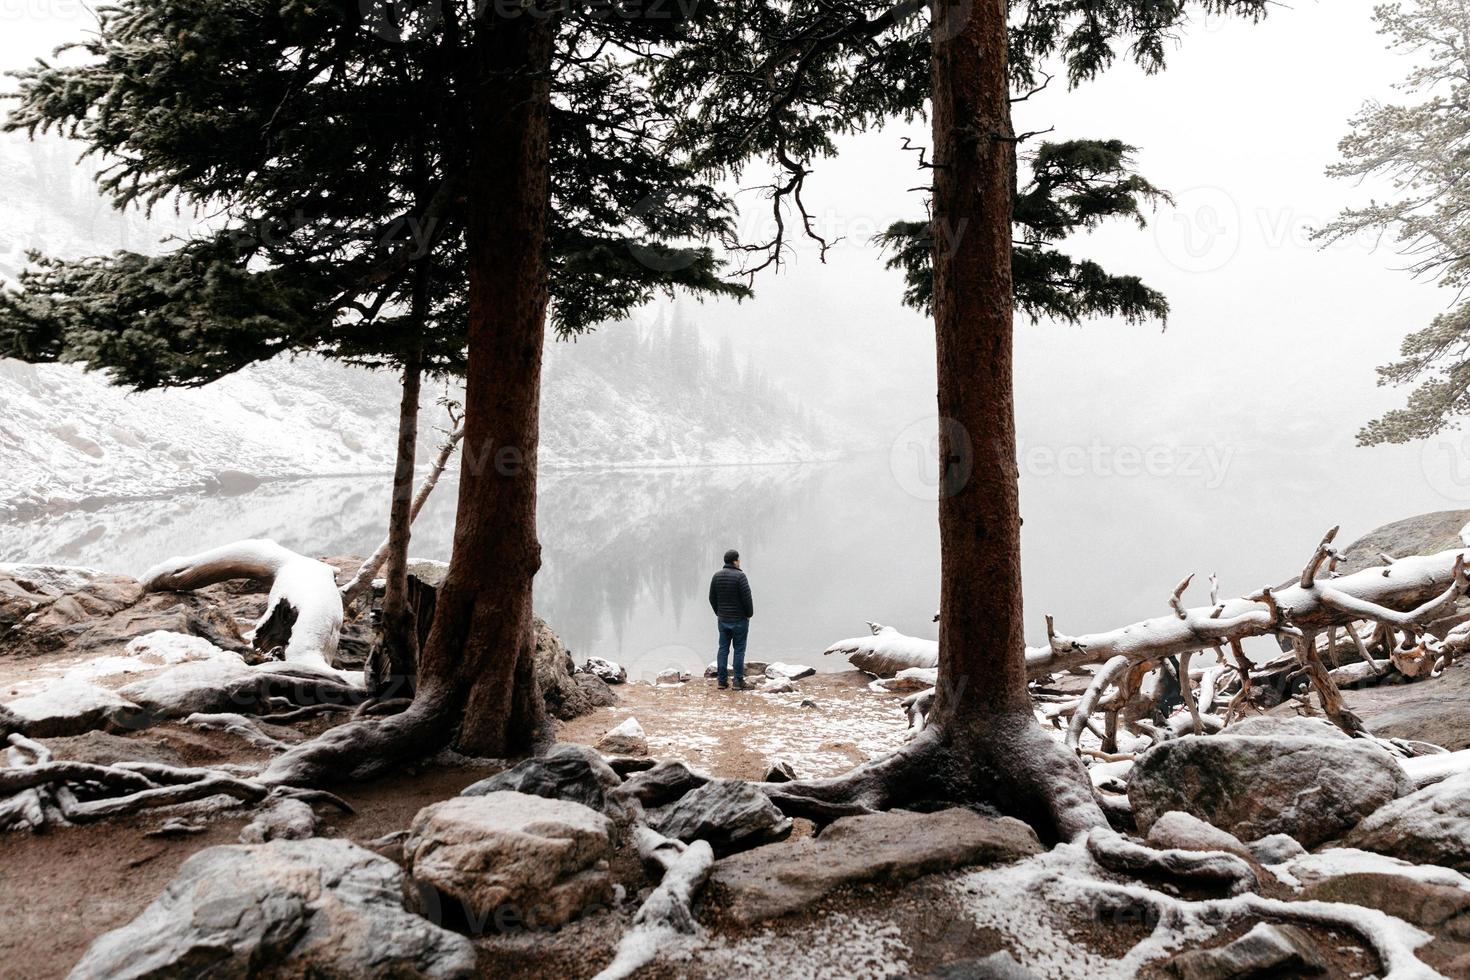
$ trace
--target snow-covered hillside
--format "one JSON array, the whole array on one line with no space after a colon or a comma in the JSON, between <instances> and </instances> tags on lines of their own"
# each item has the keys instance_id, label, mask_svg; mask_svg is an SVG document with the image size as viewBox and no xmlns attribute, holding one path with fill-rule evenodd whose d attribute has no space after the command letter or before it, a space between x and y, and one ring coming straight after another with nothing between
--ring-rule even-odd
<instances>
[{"instance_id":1,"label":"snow-covered hillside","mask_svg":"<svg viewBox=\"0 0 1470 980\"><path fill-rule=\"evenodd\" d=\"M246 489L253 480L308 474L379 472L391 467L396 417L393 377L303 359L263 365L201 389L135 393L108 384L104 378L67 365L31 365L0 359L0 514L38 510L59 510L85 502L144 497L223 484Z\"/></svg>"},{"instance_id":2,"label":"snow-covered hillside","mask_svg":"<svg viewBox=\"0 0 1470 980\"><path fill-rule=\"evenodd\" d=\"M296 476L390 472L397 425L398 384L395 375L304 357L264 363L203 388L135 393L109 384L104 376L69 365L30 365L0 358L0 519L116 500L208 489L247 489L256 481ZM790 462L833 458L833 437L801 409L760 385L718 384L712 366L676 370L656 345L657 334L643 329L641 343L629 346L630 359L623 359L615 341L604 351L596 337L576 344L549 343L543 398L542 467L549 468ZM431 456L444 416L436 403L444 387L426 384L421 431L422 457ZM609 327L640 335L634 324Z\"/></svg>"}]
</instances>

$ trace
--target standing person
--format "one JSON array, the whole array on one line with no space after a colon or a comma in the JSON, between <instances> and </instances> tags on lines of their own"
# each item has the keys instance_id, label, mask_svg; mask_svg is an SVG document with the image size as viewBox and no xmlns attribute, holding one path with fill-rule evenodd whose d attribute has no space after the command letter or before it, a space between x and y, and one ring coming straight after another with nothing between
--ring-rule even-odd
<instances>
[{"instance_id":1,"label":"standing person","mask_svg":"<svg viewBox=\"0 0 1470 980\"><path fill-rule=\"evenodd\" d=\"M727 660L733 642L734 649L734 685L736 689L745 689L744 666L749 624L753 611L752 595L747 577L740 566L740 556L737 550L731 549L724 554L724 567L715 573L710 584L709 601L717 617L719 638L717 658L718 685L720 689L728 689Z\"/></svg>"}]
</instances>

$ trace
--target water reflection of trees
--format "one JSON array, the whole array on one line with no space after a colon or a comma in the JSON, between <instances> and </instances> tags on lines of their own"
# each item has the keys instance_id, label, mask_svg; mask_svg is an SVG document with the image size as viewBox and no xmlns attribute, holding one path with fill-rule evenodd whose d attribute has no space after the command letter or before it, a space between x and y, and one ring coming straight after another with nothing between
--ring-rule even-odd
<instances>
[{"instance_id":1,"label":"water reflection of trees","mask_svg":"<svg viewBox=\"0 0 1470 980\"><path fill-rule=\"evenodd\" d=\"M536 585L537 610L558 628L571 649L588 652L607 643L619 649L635 612L653 609L679 626L686 614L701 614L707 580L725 548L734 545L753 552L799 521L818 491L820 466L779 466L600 471L543 471L538 524L544 563ZM76 564L135 574L165 557L197 551L246 537L269 537L292 549L315 555L366 554L380 541L387 517L388 481L354 477L269 484L247 495L228 497L197 494L114 505L89 512L75 511L0 527L0 561ZM413 555L447 560L451 550L457 486L446 479L414 526Z\"/></svg>"},{"instance_id":2,"label":"water reflection of trees","mask_svg":"<svg viewBox=\"0 0 1470 980\"><path fill-rule=\"evenodd\" d=\"M707 581L725 548L733 544L751 551L757 549L799 517L816 494L818 466L768 466L552 474L543 476L539 529L543 548L543 567L536 586L538 611L555 625L570 649L583 652L610 646L620 649L635 610L655 608L678 626L686 613L700 613Z\"/></svg>"}]
</instances>

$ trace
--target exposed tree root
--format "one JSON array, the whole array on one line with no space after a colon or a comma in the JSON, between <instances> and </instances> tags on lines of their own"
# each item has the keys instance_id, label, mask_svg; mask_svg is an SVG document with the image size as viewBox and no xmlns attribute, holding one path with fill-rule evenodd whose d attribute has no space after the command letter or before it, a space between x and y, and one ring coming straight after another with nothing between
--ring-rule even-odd
<instances>
[{"instance_id":1,"label":"exposed tree root","mask_svg":"<svg viewBox=\"0 0 1470 980\"><path fill-rule=\"evenodd\" d=\"M1175 884L1225 887L1232 896L1256 890L1259 884L1256 874L1247 862L1235 855L1224 852L1205 852L1155 848L1129 839L1111 830L1099 828L1092 831L1086 839L1089 852L1099 865L1112 871L1140 876L1165 879Z\"/></svg>"},{"instance_id":2,"label":"exposed tree root","mask_svg":"<svg viewBox=\"0 0 1470 980\"><path fill-rule=\"evenodd\" d=\"M28 829L38 832L52 826L84 823L133 813L146 809L196 801L215 796L227 796L244 803L257 803L274 796L290 796L311 803L325 803L349 813L353 811L345 801L325 791L268 785L216 769L166 766L152 763L127 762L109 766L54 760L46 747L18 734L11 734L7 754L8 768L0 769L0 794L13 794L0 802L0 829Z\"/></svg>"},{"instance_id":3,"label":"exposed tree root","mask_svg":"<svg viewBox=\"0 0 1470 980\"><path fill-rule=\"evenodd\" d=\"M1052 839L1068 840L1091 829L1108 825L1078 757L1046 734L1030 714L1006 713L984 719L979 731L964 729L960 738L951 737L950 730L961 730L962 723L954 720L932 723L910 742L893 753L860 766L841 777L760 784L761 790L787 815L826 823L838 817L929 803L983 803L1024 820Z\"/></svg>"},{"instance_id":4,"label":"exposed tree root","mask_svg":"<svg viewBox=\"0 0 1470 980\"><path fill-rule=\"evenodd\" d=\"M208 731L221 731L240 737L252 746L274 752L279 752L290 748L290 744L267 734L254 721L240 714L230 713L206 714L196 713L185 718L184 723L189 726Z\"/></svg>"},{"instance_id":5,"label":"exposed tree root","mask_svg":"<svg viewBox=\"0 0 1470 980\"><path fill-rule=\"evenodd\" d=\"M447 697L435 690L423 689L407 709L397 714L353 720L329 729L310 741L294 746L272 761L260 778L265 784L307 787L370 779L397 770L404 761L430 754L449 744L454 736L453 719L458 716Z\"/></svg>"},{"instance_id":6,"label":"exposed tree root","mask_svg":"<svg viewBox=\"0 0 1470 980\"><path fill-rule=\"evenodd\" d=\"M644 825L635 828L635 840L644 865L662 868L662 880L635 914L632 928L620 941L613 962L595 976L594 980L623 980L654 959L663 945L676 938L697 934L698 928L692 909L694 899L709 877L714 861L713 851L708 841L698 840L689 845L661 836Z\"/></svg>"}]
</instances>

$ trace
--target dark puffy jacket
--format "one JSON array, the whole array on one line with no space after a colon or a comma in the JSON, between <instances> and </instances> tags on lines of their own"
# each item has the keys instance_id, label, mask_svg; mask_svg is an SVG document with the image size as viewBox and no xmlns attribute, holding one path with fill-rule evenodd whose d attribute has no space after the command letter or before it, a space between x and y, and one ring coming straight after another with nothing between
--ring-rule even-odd
<instances>
[{"instance_id":1,"label":"dark puffy jacket","mask_svg":"<svg viewBox=\"0 0 1470 980\"><path fill-rule=\"evenodd\" d=\"M745 573L731 565L726 565L714 575L711 581L709 595L710 604L719 619L729 621L752 618L753 614L753 606L751 590Z\"/></svg>"}]
</instances>

